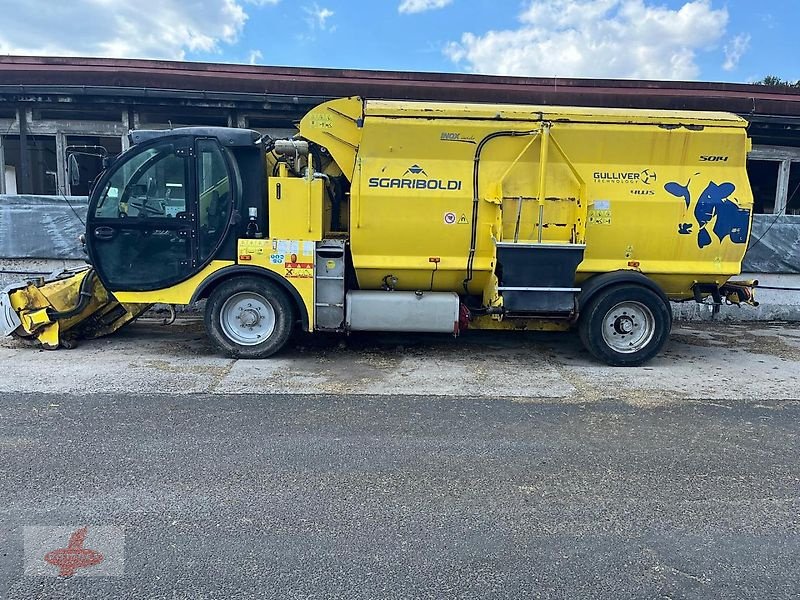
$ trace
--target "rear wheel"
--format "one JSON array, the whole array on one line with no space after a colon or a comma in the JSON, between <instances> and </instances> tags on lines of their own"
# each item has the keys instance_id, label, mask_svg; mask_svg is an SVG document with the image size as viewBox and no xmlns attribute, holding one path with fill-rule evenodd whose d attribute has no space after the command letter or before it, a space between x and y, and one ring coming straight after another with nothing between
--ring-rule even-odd
<instances>
[{"instance_id":1,"label":"rear wheel","mask_svg":"<svg viewBox=\"0 0 800 600\"><path fill-rule=\"evenodd\" d=\"M272 282L255 277L239 277L220 284L211 294L206 304L205 315L205 323L208 334L215 346L224 353L235 358L264 358L272 355L282 349L291 336L294 319L292 304L285 292Z\"/></svg>"},{"instance_id":2,"label":"rear wheel","mask_svg":"<svg viewBox=\"0 0 800 600\"><path fill-rule=\"evenodd\" d=\"M646 287L635 285L619 285L599 291L580 314L579 331L582 342L595 357L613 366L638 366L651 359L661 351L669 336L672 320L671 309L661 296Z\"/></svg>"}]
</instances>

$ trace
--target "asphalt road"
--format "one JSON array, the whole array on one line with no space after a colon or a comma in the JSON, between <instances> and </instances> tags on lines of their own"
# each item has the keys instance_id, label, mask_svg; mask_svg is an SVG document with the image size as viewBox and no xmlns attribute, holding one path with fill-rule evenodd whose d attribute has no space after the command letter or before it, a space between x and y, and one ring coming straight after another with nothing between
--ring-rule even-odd
<instances>
[{"instance_id":1,"label":"asphalt road","mask_svg":"<svg viewBox=\"0 0 800 600\"><path fill-rule=\"evenodd\" d=\"M0 526L2 598L397 598L404 597L788 598L800 595L800 457L798 442L800 407L797 401L692 401L649 407L606 401L586 403L462 398L94 394L85 396L6 393L0 399ZM91 567L69 578L24 575L23 527L80 525L124 527L124 575L85 578Z\"/></svg>"}]
</instances>

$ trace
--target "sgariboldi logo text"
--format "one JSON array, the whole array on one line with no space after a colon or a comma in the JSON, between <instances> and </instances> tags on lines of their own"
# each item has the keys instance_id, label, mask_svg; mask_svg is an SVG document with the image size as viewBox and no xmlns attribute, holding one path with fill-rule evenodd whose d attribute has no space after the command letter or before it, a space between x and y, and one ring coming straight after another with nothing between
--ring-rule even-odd
<instances>
[{"instance_id":1,"label":"sgariboldi logo text","mask_svg":"<svg viewBox=\"0 0 800 600\"><path fill-rule=\"evenodd\" d=\"M457 180L430 179L424 169L417 164L413 164L405 172L402 177L398 178L380 177L373 177L368 180L368 187L373 188L419 189L437 190L446 191L457 191L461 189L463 181Z\"/></svg>"}]
</instances>

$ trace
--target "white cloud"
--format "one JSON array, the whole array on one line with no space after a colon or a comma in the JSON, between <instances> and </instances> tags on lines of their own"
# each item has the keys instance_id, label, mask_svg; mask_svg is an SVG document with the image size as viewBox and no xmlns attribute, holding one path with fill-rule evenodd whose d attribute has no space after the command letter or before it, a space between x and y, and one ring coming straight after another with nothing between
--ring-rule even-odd
<instances>
[{"instance_id":1,"label":"white cloud","mask_svg":"<svg viewBox=\"0 0 800 600\"><path fill-rule=\"evenodd\" d=\"M725 58L723 65L723 69L727 71L731 71L735 69L742 57L749 48L751 36L743 33L737 35L727 43L723 47Z\"/></svg>"},{"instance_id":2,"label":"white cloud","mask_svg":"<svg viewBox=\"0 0 800 600\"><path fill-rule=\"evenodd\" d=\"M248 64L253 65L259 64L264 56L260 50L251 50L248 54Z\"/></svg>"},{"instance_id":3,"label":"white cloud","mask_svg":"<svg viewBox=\"0 0 800 600\"><path fill-rule=\"evenodd\" d=\"M333 31L335 27L328 24L328 19L334 16L335 12L325 7L321 7L315 2L313 5L302 8L307 15L306 20L309 26L312 30L329 31Z\"/></svg>"},{"instance_id":4,"label":"white cloud","mask_svg":"<svg viewBox=\"0 0 800 600\"><path fill-rule=\"evenodd\" d=\"M727 28L728 13L725 8L715 9L710 0L689 0L676 10L642 0L531 0L519 16L520 26L515 29L487 32L483 34L464 33L459 42L451 42L445 48L445 54L454 62L473 72L514 75L574 77L597 77L663 79L696 79L701 72L696 62L696 54L717 47Z\"/></svg>"},{"instance_id":5,"label":"white cloud","mask_svg":"<svg viewBox=\"0 0 800 600\"><path fill-rule=\"evenodd\" d=\"M452 2L452 0L402 0L398 7L398 12L408 14L443 8Z\"/></svg>"},{"instance_id":6,"label":"white cloud","mask_svg":"<svg viewBox=\"0 0 800 600\"><path fill-rule=\"evenodd\" d=\"M68 2L54 2L50 0L29 0L22 2L0 0L0 13L13 16L13 26L9 26L8 18L4 19L4 25L0 30L0 54L16 54L184 59L187 52L219 52L221 44L232 44L237 41L248 16L239 0L209 0L189 3L182 0L139 0L132 2L117 0L72 0Z\"/></svg>"}]
</instances>

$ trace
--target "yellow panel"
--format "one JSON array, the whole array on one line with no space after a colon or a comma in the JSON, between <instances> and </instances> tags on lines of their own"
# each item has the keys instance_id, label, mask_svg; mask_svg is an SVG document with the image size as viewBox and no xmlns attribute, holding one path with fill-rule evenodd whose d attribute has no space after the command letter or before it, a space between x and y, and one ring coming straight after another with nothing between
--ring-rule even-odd
<instances>
[{"instance_id":1,"label":"yellow panel","mask_svg":"<svg viewBox=\"0 0 800 600\"><path fill-rule=\"evenodd\" d=\"M670 294L686 296L695 281L724 281L730 276L739 273L750 227L753 200L745 167L747 144L745 131L737 128L694 131L683 129L666 130L652 126L643 127L601 126L597 139L598 148L591 150L586 143L586 137L596 131L591 125L564 126L559 138L567 151L587 174L590 216L586 234L587 247L584 261L579 268L580 273L591 274L632 267L649 275Z\"/></svg>"},{"instance_id":2,"label":"yellow panel","mask_svg":"<svg viewBox=\"0 0 800 600\"><path fill-rule=\"evenodd\" d=\"M517 331L568 331L572 326L570 322L562 320L528 319L522 319L518 318L501 320L493 318L490 316L476 316L469 322L469 329L494 330Z\"/></svg>"},{"instance_id":3,"label":"yellow panel","mask_svg":"<svg viewBox=\"0 0 800 600\"><path fill-rule=\"evenodd\" d=\"M472 174L474 143L441 143L442 126L434 122L414 119L366 121L352 191L350 226L352 255L360 286L366 289L379 288L385 275L398 277L399 289L417 290L462 290L473 219ZM499 206L482 201L478 204L479 220L482 224L476 259L476 271L484 275L491 271L494 251L488 224L499 218ZM471 287L479 291L485 282L479 281Z\"/></svg>"},{"instance_id":4,"label":"yellow panel","mask_svg":"<svg viewBox=\"0 0 800 600\"><path fill-rule=\"evenodd\" d=\"M285 279L292 287L296 289L303 301L309 317L309 331L313 331L315 321L314 298L314 273L315 245L314 240L282 239L259 240L255 239L240 239L239 244L239 264L260 267L273 272Z\"/></svg>"},{"instance_id":5,"label":"yellow panel","mask_svg":"<svg viewBox=\"0 0 800 600\"><path fill-rule=\"evenodd\" d=\"M313 331L314 319L314 240L240 239L238 243L238 261L213 261L198 274L177 285L160 290L145 292L136 292L130 291L114 292L114 296L121 302L134 303L151 303L188 304L200 284L209 276L215 272L235 264L264 268L281 276L298 292L308 312L309 318L309 331Z\"/></svg>"},{"instance_id":6,"label":"yellow panel","mask_svg":"<svg viewBox=\"0 0 800 600\"><path fill-rule=\"evenodd\" d=\"M636 269L655 279L672 297L687 297L694 282L722 282L739 271L749 232L753 199L745 167L748 142L741 118L726 114L619 111L604 109L566 109L553 124L545 175L543 241L569 242L572 228L587 245L585 259L579 267L578 282L593 274L622 269ZM387 275L397 276L399 289L462 291L471 245L473 213L477 216L471 294L491 288L495 257L495 240L513 239L519 198L523 197L519 241L537 239L540 149L531 139L543 129L531 107L468 107L469 120L457 105L369 102L351 194L351 250L360 287L378 289ZM499 122L481 119L513 108L520 116L527 111L529 122ZM482 141L477 192L473 185L473 164ZM560 108L548 107L549 114L558 118Z\"/></svg>"},{"instance_id":7,"label":"yellow panel","mask_svg":"<svg viewBox=\"0 0 800 600\"><path fill-rule=\"evenodd\" d=\"M440 103L412 101L368 100L365 107L365 117L375 117L445 119L479 119L488 120L582 122L600 123L690 125L747 127L747 121L733 114L720 112L656 110L553 106L482 104L466 103Z\"/></svg>"},{"instance_id":8,"label":"yellow panel","mask_svg":"<svg viewBox=\"0 0 800 600\"><path fill-rule=\"evenodd\" d=\"M117 291L112 293L120 302L148 304L156 303L175 304L188 304L197 288L208 276L225 267L235 264L233 261L215 260L205 267L202 271L178 284L165 289L144 292L130 291Z\"/></svg>"},{"instance_id":9,"label":"yellow panel","mask_svg":"<svg viewBox=\"0 0 800 600\"><path fill-rule=\"evenodd\" d=\"M355 162L355 155L360 143L363 103L362 98L352 97L328 101L316 107L303 117L299 126L301 136L326 148L334 159L348 180L352 181Z\"/></svg>"},{"instance_id":10,"label":"yellow panel","mask_svg":"<svg viewBox=\"0 0 800 600\"><path fill-rule=\"evenodd\" d=\"M303 178L279 177L270 177L269 182L269 222L270 238L289 239L321 240L323 231L323 205L324 183L319 179L309 181Z\"/></svg>"}]
</instances>

